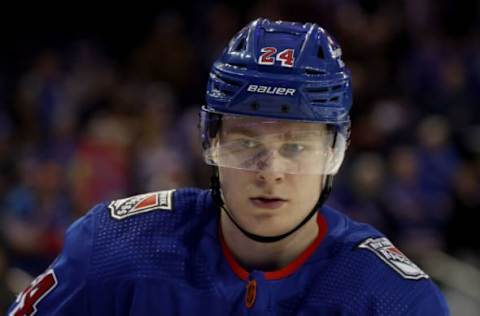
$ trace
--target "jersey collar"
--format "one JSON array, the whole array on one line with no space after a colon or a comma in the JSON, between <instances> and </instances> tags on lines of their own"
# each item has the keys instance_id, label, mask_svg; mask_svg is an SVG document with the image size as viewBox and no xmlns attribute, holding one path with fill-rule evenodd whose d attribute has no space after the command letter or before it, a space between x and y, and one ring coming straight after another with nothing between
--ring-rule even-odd
<instances>
[{"instance_id":1,"label":"jersey collar","mask_svg":"<svg viewBox=\"0 0 480 316\"><path fill-rule=\"evenodd\" d=\"M317 222L319 229L317 237L296 259L286 266L278 270L272 271L264 272L264 278L267 280L278 280L289 276L298 270L315 252L327 234L328 228L327 222L320 212L317 215ZM219 238L223 254L233 272L242 280L248 280L249 272L242 267L236 260L233 255L233 254L226 244L223 237L220 227L219 228Z\"/></svg>"}]
</instances>

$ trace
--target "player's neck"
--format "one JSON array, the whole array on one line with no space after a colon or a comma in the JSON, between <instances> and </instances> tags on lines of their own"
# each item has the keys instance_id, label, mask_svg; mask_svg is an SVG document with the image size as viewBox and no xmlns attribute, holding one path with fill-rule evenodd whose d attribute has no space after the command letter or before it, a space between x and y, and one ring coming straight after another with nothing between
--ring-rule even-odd
<instances>
[{"instance_id":1,"label":"player's neck","mask_svg":"<svg viewBox=\"0 0 480 316\"><path fill-rule=\"evenodd\" d=\"M317 236L319 231L316 216L314 216L300 229L291 235L277 242L271 243L265 243L257 242L245 236L230 220L222 211L221 216L221 227L224 240L227 246L238 262L247 270L255 270L270 271L277 270L286 266L298 257L314 240Z\"/></svg>"}]
</instances>

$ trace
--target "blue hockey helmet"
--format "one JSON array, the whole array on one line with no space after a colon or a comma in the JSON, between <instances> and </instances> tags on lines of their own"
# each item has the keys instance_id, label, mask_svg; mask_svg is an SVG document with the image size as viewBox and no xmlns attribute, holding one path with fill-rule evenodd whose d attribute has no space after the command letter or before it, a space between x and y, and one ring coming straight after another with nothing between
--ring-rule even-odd
<instances>
[{"instance_id":1,"label":"blue hockey helmet","mask_svg":"<svg viewBox=\"0 0 480 316\"><path fill-rule=\"evenodd\" d=\"M326 124L334 127L336 148L334 163L323 171L329 174L335 174L341 164L349 136L350 119L348 114L352 104L352 89L350 72L341 59L341 49L332 37L322 28L316 24L308 23L304 24L263 19L257 19L249 24L236 34L213 65L209 77L206 94L207 104L201 109L201 130L205 159L208 164L219 165L209 150L212 139L217 132L218 122L228 116L252 117Z\"/></svg>"},{"instance_id":2,"label":"blue hockey helmet","mask_svg":"<svg viewBox=\"0 0 480 316\"><path fill-rule=\"evenodd\" d=\"M342 61L340 47L326 31L316 24L307 23L303 24L262 19L256 19L235 35L218 60L214 62L208 82L206 96L207 105L203 110L216 112L260 116L283 119L317 122L340 125L349 121L348 114L352 104L351 74Z\"/></svg>"}]
</instances>

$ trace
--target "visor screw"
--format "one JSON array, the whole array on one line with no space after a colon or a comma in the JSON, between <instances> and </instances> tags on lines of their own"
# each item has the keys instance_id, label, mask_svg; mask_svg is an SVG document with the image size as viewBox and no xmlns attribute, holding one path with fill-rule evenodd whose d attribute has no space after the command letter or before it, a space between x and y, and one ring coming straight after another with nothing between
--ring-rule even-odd
<instances>
[{"instance_id":1,"label":"visor screw","mask_svg":"<svg viewBox=\"0 0 480 316\"><path fill-rule=\"evenodd\" d=\"M251 108L256 111L259 110L260 106L261 105L257 102L252 102L251 104Z\"/></svg>"},{"instance_id":2,"label":"visor screw","mask_svg":"<svg viewBox=\"0 0 480 316\"><path fill-rule=\"evenodd\" d=\"M282 105L281 108L281 112L284 113L288 113L289 111L289 106L287 105Z\"/></svg>"}]
</instances>

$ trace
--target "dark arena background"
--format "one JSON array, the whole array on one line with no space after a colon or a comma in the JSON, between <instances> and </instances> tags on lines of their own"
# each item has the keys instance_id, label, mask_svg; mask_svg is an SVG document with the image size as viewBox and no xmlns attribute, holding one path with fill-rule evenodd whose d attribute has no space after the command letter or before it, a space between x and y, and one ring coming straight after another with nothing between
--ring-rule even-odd
<instances>
[{"instance_id":1,"label":"dark arena background","mask_svg":"<svg viewBox=\"0 0 480 316\"><path fill-rule=\"evenodd\" d=\"M58 6L0 7L0 312L4 313L18 292L47 267L61 249L64 233L68 226L98 202L140 193L184 186L207 187L211 171L202 161L197 124L198 108L203 102L209 66L236 31L255 17L318 23L330 32L343 47L343 59L352 70L354 90L352 137L346 160L335 180L333 193L327 203L342 210L355 219L372 224L387 234L393 242L424 269L441 287L448 300L453 315L480 315L480 247L476 214L480 209L480 7L479 1L388 0L378 1L319 0L259 1L217 1L211 0L180 4L158 3L154 6L126 5L96 6L77 2Z\"/></svg>"}]
</instances>

